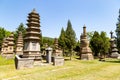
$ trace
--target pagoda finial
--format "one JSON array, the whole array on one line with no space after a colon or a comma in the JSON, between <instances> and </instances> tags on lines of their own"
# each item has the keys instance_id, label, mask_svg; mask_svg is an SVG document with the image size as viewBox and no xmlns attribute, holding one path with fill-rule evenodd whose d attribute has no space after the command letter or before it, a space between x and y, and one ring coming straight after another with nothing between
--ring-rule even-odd
<instances>
[{"instance_id":1,"label":"pagoda finial","mask_svg":"<svg viewBox=\"0 0 120 80\"><path fill-rule=\"evenodd\" d=\"M86 27L85 23L83 27L85 27L86 29Z\"/></svg>"},{"instance_id":2,"label":"pagoda finial","mask_svg":"<svg viewBox=\"0 0 120 80\"><path fill-rule=\"evenodd\" d=\"M83 29L83 33L85 36L86 32L86 27L84 23Z\"/></svg>"},{"instance_id":3,"label":"pagoda finial","mask_svg":"<svg viewBox=\"0 0 120 80\"><path fill-rule=\"evenodd\" d=\"M113 32L111 30L110 35L111 33L111 38L113 38Z\"/></svg>"},{"instance_id":4,"label":"pagoda finial","mask_svg":"<svg viewBox=\"0 0 120 80\"><path fill-rule=\"evenodd\" d=\"M34 9L33 7L32 13L36 13L35 7Z\"/></svg>"}]
</instances>

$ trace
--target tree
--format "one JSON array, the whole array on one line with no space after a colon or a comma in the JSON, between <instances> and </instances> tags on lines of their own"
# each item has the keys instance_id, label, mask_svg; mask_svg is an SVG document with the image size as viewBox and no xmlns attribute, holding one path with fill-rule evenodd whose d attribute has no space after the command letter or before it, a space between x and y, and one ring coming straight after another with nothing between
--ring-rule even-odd
<instances>
[{"instance_id":1,"label":"tree","mask_svg":"<svg viewBox=\"0 0 120 80\"><path fill-rule=\"evenodd\" d=\"M94 53L94 57L95 56L101 55L99 56L102 57L104 56L105 58L106 52L107 54L110 46L109 39L106 35L106 33L102 31L100 35L97 31L95 31L93 37L91 39L90 44L91 48ZM99 53L100 53L100 54L99 55Z\"/></svg>"},{"instance_id":2,"label":"tree","mask_svg":"<svg viewBox=\"0 0 120 80\"><path fill-rule=\"evenodd\" d=\"M74 49L75 52L76 50L77 54L75 54L79 56L80 54L80 41L78 40Z\"/></svg>"},{"instance_id":3,"label":"tree","mask_svg":"<svg viewBox=\"0 0 120 80\"><path fill-rule=\"evenodd\" d=\"M24 37L26 32L26 28L23 23L20 23L20 24L14 33L15 44L18 37L19 32L21 31L22 33L23 38Z\"/></svg>"},{"instance_id":4,"label":"tree","mask_svg":"<svg viewBox=\"0 0 120 80\"><path fill-rule=\"evenodd\" d=\"M101 43L101 38L98 32L96 31L95 30L93 37L91 38L90 45L91 48L94 53L94 56L98 56L98 55L100 51L101 45L100 47Z\"/></svg>"},{"instance_id":5,"label":"tree","mask_svg":"<svg viewBox=\"0 0 120 80\"><path fill-rule=\"evenodd\" d=\"M115 25L117 26L116 30L117 40L117 45L119 52L120 50L120 8L119 10L118 23Z\"/></svg>"},{"instance_id":6,"label":"tree","mask_svg":"<svg viewBox=\"0 0 120 80\"><path fill-rule=\"evenodd\" d=\"M94 31L90 32L87 32L87 39L90 41L93 36L94 32Z\"/></svg>"},{"instance_id":7,"label":"tree","mask_svg":"<svg viewBox=\"0 0 120 80\"><path fill-rule=\"evenodd\" d=\"M59 46L63 51L63 55L64 54L65 46L66 48L65 41L65 32L63 27L61 30L61 33L58 40Z\"/></svg>"},{"instance_id":8,"label":"tree","mask_svg":"<svg viewBox=\"0 0 120 80\"><path fill-rule=\"evenodd\" d=\"M108 53L110 46L109 38L106 36L106 32L104 32L102 31L100 36L101 38L101 48L100 53L101 57L104 56L105 58L106 53Z\"/></svg>"},{"instance_id":9,"label":"tree","mask_svg":"<svg viewBox=\"0 0 120 80\"><path fill-rule=\"evenodd\" d=\"M47 37L42 37L43 45L47 44L49 46L53 46L54 40L53 38Z\"/></svg>"},{"instance_id":10,"label":"tree","mask_svg":"<svg viewBox=\"0 0 120 80\"><path fill-rule=\"evenodd\" d=\"M68 20L67 27L65 34L65 40L66 46L70 53L70 59L71 61L72 52L74 47L76 43L76 35L72 27L72 25L70 21L71 20Z\"/></svg>"}]
</instances>

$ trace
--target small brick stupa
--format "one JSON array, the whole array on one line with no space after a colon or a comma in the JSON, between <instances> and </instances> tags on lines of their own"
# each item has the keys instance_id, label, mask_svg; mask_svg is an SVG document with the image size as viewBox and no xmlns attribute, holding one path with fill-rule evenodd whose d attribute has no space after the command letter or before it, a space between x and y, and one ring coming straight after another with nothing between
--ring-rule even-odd
<instances>
[{"instance_id":1,"label":"small brick stupa","mask_svg":"<svg viewBox=\"0 0 120 80\"><path fill-rule=\"evenodd\" d=\"M8 38L8 48L7 55L8 53L8 58L13 58L14 56L14 34L12 32L11 34Z\"/></svg>"},{"instance_id":2,"label":"small brick stupa","mask_svg":"<svg viewBox=\"0 0 120 80\"><path fill-rule=\"evenodd\" d=\"M55 57L59 56L63 56L62 50L58 47L58 39L56 37L54 40L54 45L53 56Z\"/></svg>"},{"instance_id":3,"label":"small brick stupa","mask_svg":"<svg viewBox=\"0 0 120 80\"><path fill-rule=\"evenodd\" d=\"M22 55L23 53L23 39L22 32L19 32L17 41L16 46L16 51L15 51L17 55Z\"/></svg>"},{"instance_id":4,"label":"small brick stupa","mask_svg":"<svg viewBox=\"0 0 120 80\"><path fill-rule=\"evenodd\" d=\"M40 17L39 15L35 10L34 8L33 10L30 14L29 12L28 18L27 22L28 21L27 25L28 27L26 30L25 38L24 39L24 46L23 57L26 58L32 58L36 61L40 61L41 57L40 50L40 31L41 33L40 28L40 21L38 20L40 20L39 16Z\"/></svg>"},{"instance_id":5,"label":"small brick stupa","mask_svg":"<svg viewBox=\"0 0 120 80\"><path fill-rule=\"evenodd\" d=\"M3 55L7 53L8 49L8 38L5 38L4 45L4 50Z\"/></svg>"},{"instance_id":6,"label":"small brick stupa","mask_svg":"<svg viewBox=\"0 0 120 80\"><path fill-rule=\"evenodd\" d=\"M53 65L57 66L61 66L64 65L64 59L62 50L59 48L58 43L58 39L56 37L54 40L54 44L53 57Z\"/></svg>"},{"instance_id":7,"label":"small brick stupa","mask_svg":"<svg viewBox=\"0 0 120 80\"><path fill-rule=\"evenodd\" d=\"M87 39L86 26L84 26L83 29L83 34L81 34L80 39L81 37L80 42L81 40L80 45L80 56L81 60L93 60L93 57L92 52L89 46L89 41Z\"/></svg>"},{"instance_id":8,"label":"small brick stupa","mask_svg":"<svg viewBox=\"0 0 120 80\"><path fill-rule=\"evenodd\" d=\"M6 38L4 38L2 43L1 54L1 55L4 54L5 50L5 42Z\"/></svg>"}]
</instances>

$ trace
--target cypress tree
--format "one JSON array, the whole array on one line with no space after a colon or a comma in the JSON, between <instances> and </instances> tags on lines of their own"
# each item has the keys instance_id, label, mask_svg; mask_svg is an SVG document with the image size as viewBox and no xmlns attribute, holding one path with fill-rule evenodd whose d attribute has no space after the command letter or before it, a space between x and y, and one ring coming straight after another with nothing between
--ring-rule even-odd
<instances>
[{"instance_id":1,"label":"cypress tree","mask_svg":"<svg viewBox=\"0 0 120 80\"><path fill-rule=\"evenodd\" d=\"M70 61L71 59L73 48L75 46L76 42L76 35L72 27L72 25L70 21L71 20L68 20L67 27L65 34L65 40L66 46L69 51L70 55Z\"/></svg>"},{"instance_id":2,"label":"cypress tree","mask_svg":"<svg viewBox=\"0 0 120 80\"><path fill-rule=\"evenodd\" d=\"M117 45L119 52L120 50L120 8L119 11L118 21L116 25L116 29L117 41Z\"/></svg>"},{"instance_id":3,"label":"cypress tree","mask_svg":"<svg viewBox=\"0 0 120 80\"><path fill-rule=\"evenodd\" d=\"M63 27L61 30L61 32L58 40L59 46L63 51L63 53L64 55L65 45L66 47L65 42L65 32Z\"/></svg>"}]
</instances>

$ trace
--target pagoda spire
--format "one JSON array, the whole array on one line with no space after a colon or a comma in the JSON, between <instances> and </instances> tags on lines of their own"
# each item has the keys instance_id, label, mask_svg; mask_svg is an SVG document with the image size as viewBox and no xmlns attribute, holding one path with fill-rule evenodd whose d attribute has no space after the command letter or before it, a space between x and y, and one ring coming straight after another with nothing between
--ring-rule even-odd
<instances>
[{"instance_id":1,"label":"pagoda spire","mask_svg":"<svg viewBox=\"0 0 120 80\"><path fill-rule=\"evenodd\" d=\"M35 8L33 8L32 13L37 13Z\"/></svg>"},{"instance_id":2,"label":"pagoda spire","mask_svg":"<svg viewBox=\"0 0 120 80\"><path fill-rule=\"evenodd\" d=\"M23 32L19 31L18 37L16 45L16 54L21 55L23 54L23 38L22 33Z\"/></svg>"}]
</instances>

